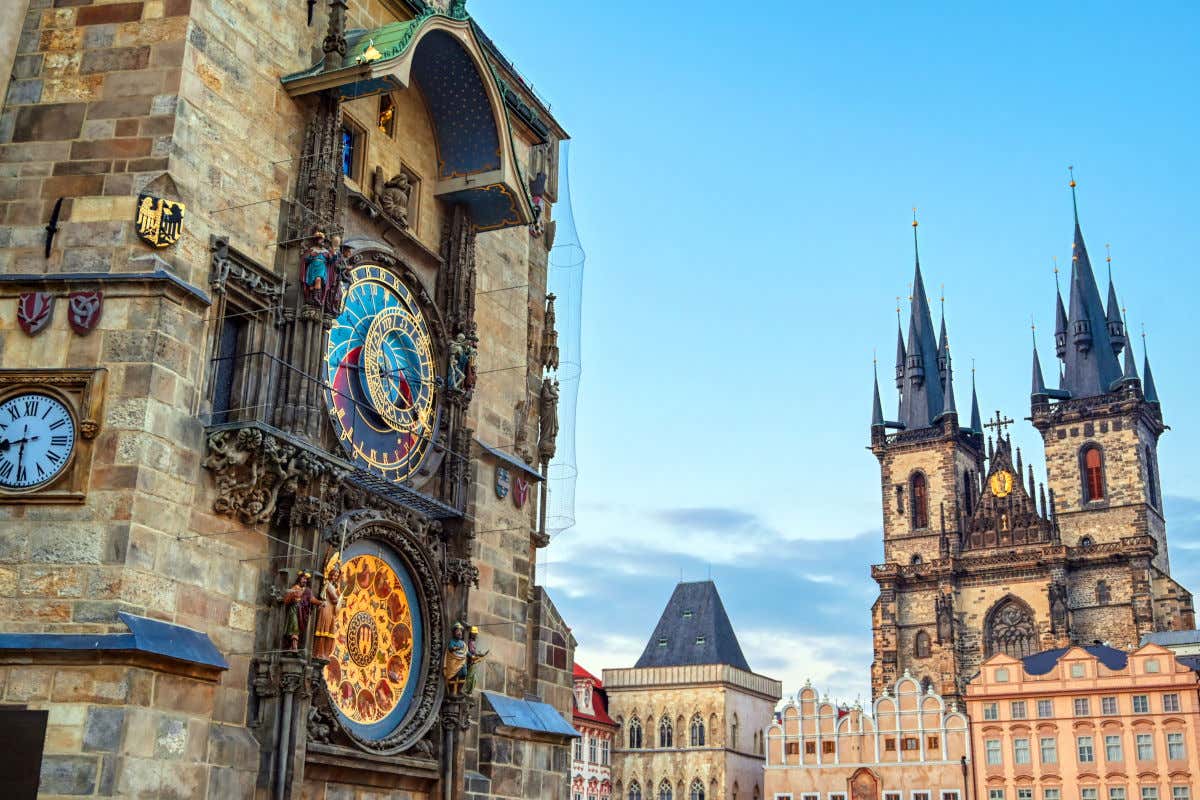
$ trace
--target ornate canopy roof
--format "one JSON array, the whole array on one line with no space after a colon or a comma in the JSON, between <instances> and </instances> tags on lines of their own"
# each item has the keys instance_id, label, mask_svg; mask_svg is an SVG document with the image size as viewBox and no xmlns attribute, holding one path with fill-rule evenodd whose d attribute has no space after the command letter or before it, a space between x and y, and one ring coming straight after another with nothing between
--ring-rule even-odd
<instances>
[{"instance_id":1,"label":"ornate canopy roof","mask_svg":"<svg viewBox=\"0 0 1200 800\"><path fill-rule=\"evenodd\" d=\"M533 222L533 205L517 164L502 90L469 21L427 11L410 20L395 22L370 31L359 29L346 32L348 49L344 67L327 70L324 58L308 69L282 77L282 83L292 98L321 91L336 91L344 101L419 86L434 128L438 158L438 172L435 194L446 203L462 203L470 208L476 225L483 231Z\"/></svg>"}]
</instances>

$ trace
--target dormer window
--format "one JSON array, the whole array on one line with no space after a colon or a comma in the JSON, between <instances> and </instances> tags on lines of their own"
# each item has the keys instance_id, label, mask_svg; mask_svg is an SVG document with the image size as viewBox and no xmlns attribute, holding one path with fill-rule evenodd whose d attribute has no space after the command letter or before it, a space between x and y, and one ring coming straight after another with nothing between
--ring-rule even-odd
<instances>
[{"instance_id":1,"label":"dormer window","mask_svg":"<svg viewBox=\"0 0 1200 800\"><path fill-rule=\"evenodd\" d=\"M668 641L667 637L660 637L658 640L658 647L663 648L667 647Z\"/></svg>"},{"instance_id":2,"label":"dormer window","mask_svg":"<svg viewBox=\"0 0 1200 800\"><path fill-rule=\"evenodd\" d=\"M689 619L693 617L693 611L689 609L685 609L682 613L682 617L685 619Z\"/></svg>"},{"instance_id":3,"label":"dormer window","mask_svg":"<svg viewBox=\"0 0 1200 800\"><path fill-rule=\"evenodd\" d=\"M696 645L704 645L706 641L705 636L701 635L696 637Z\"/></svg>"}]
</instances>

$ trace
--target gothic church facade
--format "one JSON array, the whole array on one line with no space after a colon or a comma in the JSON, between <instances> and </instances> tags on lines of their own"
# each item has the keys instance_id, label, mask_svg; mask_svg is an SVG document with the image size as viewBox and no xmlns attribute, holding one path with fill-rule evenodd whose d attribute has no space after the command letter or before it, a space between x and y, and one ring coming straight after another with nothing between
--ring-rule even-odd
<instances>
[{"instance_id":1,"label":"gothic church facade","mask_svg":"<svg viewBox=\"0 0 1200 800\"><path fill-rule=\"evenodd\" d=\"M875 697L907 670L945 698L958 700L984 659L1000 652L1019 657L1048 649L1103 640L1118 648L1133 649L1147 632L1194 628L1192 595L1171 578L1157 462L1157 442L1166 427L1148 358L1139 376L1111 276L1105 304L1101 298L1076 214L1068 304L1056 295L1055 353L1062 363L1058 388L1047 388L1035 345L1030 420L1043 438L1047 483L1040 486L1004 430L1011 420L982 421L973 384L968 418L961 421L955 400L951 357L944 318L936 336L917 255L908 339L898 330L895 378L899 396L898 420L885 420L876 379L870 445L881 467L884 562L871 568L880 593L872 609L873 642L872 691Z\"/></svg>"}]
</instances>

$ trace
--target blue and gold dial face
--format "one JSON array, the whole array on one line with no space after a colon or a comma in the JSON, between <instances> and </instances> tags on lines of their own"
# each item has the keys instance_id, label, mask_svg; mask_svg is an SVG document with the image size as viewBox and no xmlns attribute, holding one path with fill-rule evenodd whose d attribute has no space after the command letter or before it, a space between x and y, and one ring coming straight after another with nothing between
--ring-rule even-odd
<instances>
[{"instance_id":1,"label":"blue and gold dial face","mask_svg":"<svg viewBox=\"0 0 1200 800\"><path fill-rule=\"evenodd\" d=\"M436 413L433 347L428 329L410 290L392 273L380 265L363 264L350 269L350 283L342 309L330 332L326 363L329 403L335 429L346 451L354 461L394 482L405 481L418 469L434 434Z\"/></svg>"}]
</instances>

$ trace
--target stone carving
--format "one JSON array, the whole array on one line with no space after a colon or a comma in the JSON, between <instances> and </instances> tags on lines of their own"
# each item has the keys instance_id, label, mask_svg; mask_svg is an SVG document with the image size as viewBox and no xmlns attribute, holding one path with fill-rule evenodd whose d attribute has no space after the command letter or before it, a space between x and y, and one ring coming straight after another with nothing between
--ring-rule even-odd
<instances>
[{"instance_id":1,"label":"stone carving","mask_svg":"<svg viewBox=\"0 0 1200 800\"><path fill-rule=\"evenodd\" d=\"M557 381L546 379L542 385L539 407L540 421L540 429L538 445L538 453L541 463L548 463L554 456L556 452L556 440L559 429L558 412L559 387Z\"/></svg>"},{"instance_id":2,"label":"stone carving","mask_svg":"<svg viewBox=\"0 0 1200 800\"><path fill-rule=\"evenodd\" d=\"M479 570L470 559L456 558L449 558L446 563L445 578L447 583L457 585L464 585L469 583L478 588L479 584Z\"/></svg>"},{"instance_id":3,"label":"stone carving","mask_svg":"<svg viewBox=\"0 0 1200 800\"><path fill-rule=\"evenodd\" d=\"M409 225L408 214L412 186L407 175L401 171L389 180L378 190L377 201L385 215L398 225L406 229ZM377 168L377 180L379 176L381 168Z\"/></svg>"},{"instance_id":4,"label":"stone carving","mask_svg":"<svg viewBox=\"0 0 1200 800\"><path fill-rule=\"evenodd\" d=\"M231 285L243 293L259 298L275 324L282 324L283 320L282 306L283 290L283 281L276 276L263 268L254 268L231 252L227 238L214 236L211 243L213 252L211 264L212 268L209 284L214 294L226 294Z\"/></svg>"},{"instance_id":5,"label":"stone carving","mask_svg":"<svg viewBox=\"0 0 1200 800\"><path fill-rule=\"evenodd\" d=\"M253 525L269 520L276 511L281 494L294 494L299 483L322 474L328 468L313 455L292 445L286 444L256 428L242 428L235 431L225 430L214 432L208 437L207 446L209 454L202 463L204 467L214 472L218 495L213 508L219 514L239 517L243 523Z\"/></svg>"},{"instance_id":6,"label":"stone carving","mask_svg":"<svg viewBox=\"0 0 1200 800\"><path fill-rule=\"evenodd\" d=\"M542 336L541 359L543 367L548 370L557 370L559 366L558 334L556 329L555 294L551 293L546 295L546 303Z\"/></svg>"},{"instance_id":7,"label":"stone carving","mask_svg":"<svg viewBox=\"0 0 1200 800\"><path fill-rule=\"evenodd\" d=\"M528 398L516 403L514 411L514 451L527 463L533 463L533 456L529 448L528 435L528 426L529 404Z\"/></svg>"},{"instance_id":8,"label":"stone carving","mask_svg":"<svg viewBox=\"0 0 1200 800\"><path fill-rule=\"evenodd\" d=\"M936 598L937 637L939 642L945 644L953 641L953 616L952 601L950 597L939 592Z\"/></svg>"},{"instance_id":9,"label":"stone carving","mask_svg":"<svg viewBox=\"0 0 1200 800\"><path fill-rule=\"evenodd\" d=\"M1048 588L1048 596L1051 615L1051 628L1054 633L1065 634L1068 628L1068 616L1067 587L1060 583L1051 583Z\"/></svg>"},{"instance_id":10,"label":"stone carving","mask_svg":"<svg viewBox=\"0 0 1200 800\"><path fill-rule=\"evenodd\" d=\"M473 388L476 379L477 349L478 341L477 337L459 333L451 342L449 348L448 385L450 389L458 391L467 392Z\"/></svg>"},{"instance_id":11,"label":"stone carving","mask_svg":"<svg viewBox=\"0 0 1200 800\"><path fill-rule=\"evenodd\" d=\"M332 721L330 713L318 703L314 703L310 706L307 723L308 740L327 744L330 740L330 736L332 729Z\"/></svg>"},{"instance_id":12,"label":"stone carving","mask_svg":"<svg viewBox=\"0 0 1200 800\"><path fill-rule=\"evenodd\" d=\"M285 607L284 643L287 649L294 651L299 650L307 628L312 609L317 602L311 590L311 572L302 570L297 573L295 582L283 596L282 602Z\"/></svg>"}]
</instances>

